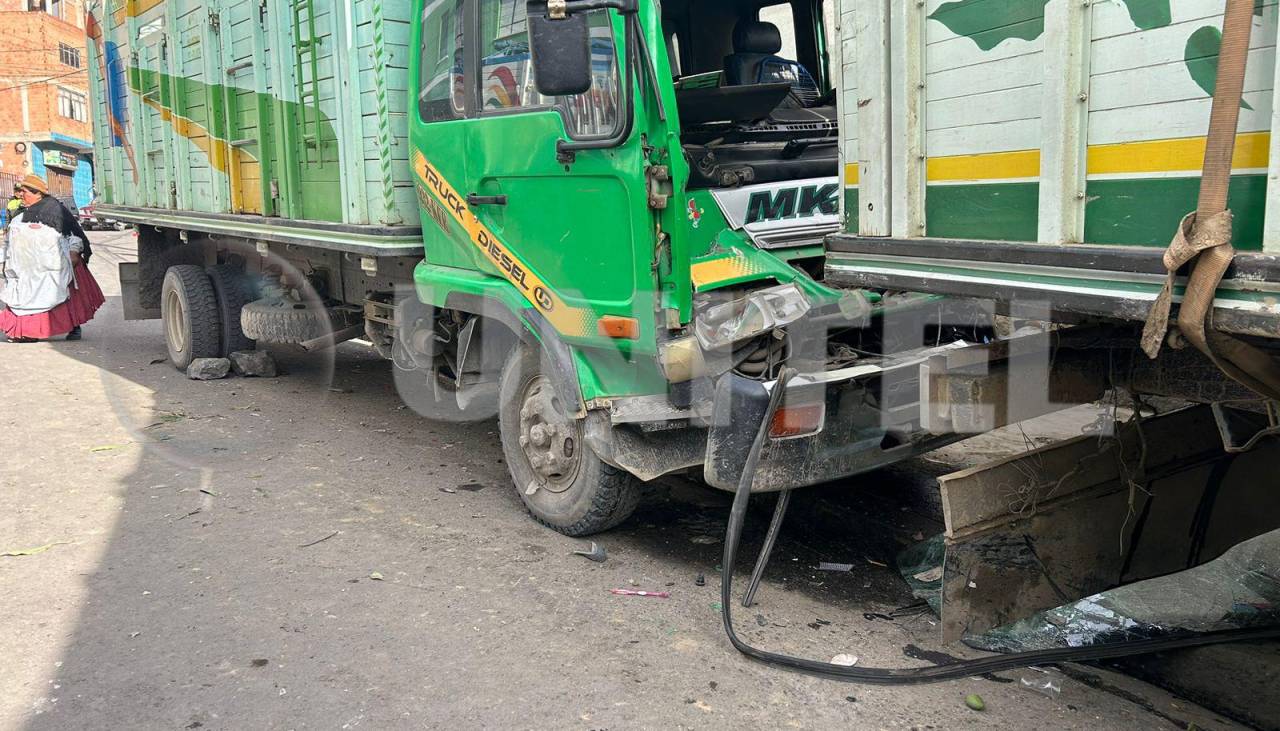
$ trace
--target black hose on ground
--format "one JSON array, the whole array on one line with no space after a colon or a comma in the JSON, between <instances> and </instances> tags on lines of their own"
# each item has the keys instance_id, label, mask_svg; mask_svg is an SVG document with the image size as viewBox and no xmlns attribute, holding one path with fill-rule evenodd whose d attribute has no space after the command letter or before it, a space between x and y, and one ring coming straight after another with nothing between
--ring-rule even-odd
<instances>
[{"instance_id":1,"label":"black hose on ground","mask_svg":"<svg viewBox=\"0 0 1280 731\"><path fill-rule=\"evenodd\" d=\"M842 681L881 685L921 684L953 680L1036 665L1087 661L1123 657L1226 642L1280 638L1280 627L1235 629L1173 637L1130 641L1087 647L1054 649L1002 655L917 668L858 668L788 656L755 648L743 641L734 631L731 614L732 580L748 502L761 452L768 439L769 427L787 386L796 371L785 367L774 386L760 427L747 457L732 506L724 543L721 581L721 608L724 627L730 641L738 651L756 660L799 672Z\"/></svg>"}]
</instances>

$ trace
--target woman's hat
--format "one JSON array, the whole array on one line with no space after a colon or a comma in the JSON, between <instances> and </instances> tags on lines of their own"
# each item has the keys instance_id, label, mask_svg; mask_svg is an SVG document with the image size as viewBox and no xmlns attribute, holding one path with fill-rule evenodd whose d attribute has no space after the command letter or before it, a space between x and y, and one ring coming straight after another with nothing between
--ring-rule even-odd
<instances>
[{"instance_id":1,"label":"woman's hat","mask_svg":"<svg viewBox=\"0 0 1280 731\"><path fill-rule=\"evenodd\" d=\"M26 176L16 188L21 189L25 188L44 195L49 195L49 189L45 180L39 176L32 174Z\"/></svg>"}]
</instances>

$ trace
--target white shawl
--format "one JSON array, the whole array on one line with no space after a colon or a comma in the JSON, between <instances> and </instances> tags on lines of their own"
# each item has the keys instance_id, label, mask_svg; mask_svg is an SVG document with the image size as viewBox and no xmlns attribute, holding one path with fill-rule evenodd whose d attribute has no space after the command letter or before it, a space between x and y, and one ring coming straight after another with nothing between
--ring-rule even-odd
<instances>
[{"instance_id":1,"label":"white shawl","mask_svg":"<svg viewBox=\"0 0 1280 731\"><path fill-rule=\"evenodd\" d=\"M0 281L0 298L16 315L23 316L48 312L68 299L74 273L70 258L71 243L69 238L61 236L56 229L40 224L27 224L20 215L9 227L4 241L0 243L0 266L3 270L3 277Z\"/></svg>"}]
</instances>

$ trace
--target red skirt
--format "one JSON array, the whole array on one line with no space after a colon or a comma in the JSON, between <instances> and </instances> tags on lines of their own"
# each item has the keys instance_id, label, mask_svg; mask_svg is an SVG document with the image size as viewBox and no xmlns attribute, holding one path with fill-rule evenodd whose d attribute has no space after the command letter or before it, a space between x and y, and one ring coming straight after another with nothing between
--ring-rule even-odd
<instances>
[{"instance_id":1,"label":"red skirt","mask_svg":"<svg viewBox=\"0 0 1280 731\"><path fill-rule=\"evenodd\" d=\"M75 270L75 281L69 291L69 299L46 313L21 316L16 315L9 309L0 310L0 329L11 338L24 338L47 339L66 334L75 328L91 320L96 312L106 301L97 282L84 264L77 264Z\"/></svg>"}]
</instances>

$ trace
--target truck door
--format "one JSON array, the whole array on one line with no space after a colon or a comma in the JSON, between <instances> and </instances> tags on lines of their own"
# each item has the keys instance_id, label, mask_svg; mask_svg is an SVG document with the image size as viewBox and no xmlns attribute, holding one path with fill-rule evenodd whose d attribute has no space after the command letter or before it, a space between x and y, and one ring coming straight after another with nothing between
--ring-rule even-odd
<instances>
[{"instance_id":1,"label":"truck door","mask_svg":"<svg viewBox=\"0 0 1280 731\"><path fill-rule=\"evenodd\" d=\"M413 150L411 165L418 183L426 262L433 265L475 269L475 245L468 234L460 196L466 195L466 130L474 122L465 90L470 63L464 60L468 0L427 0L415 6L421 9L414 37L420 52L416 75L412 80L416 101L412 106L410 130Z\"/></svg>"},{"instance_id":2,"label":"truck door","mask_svg":"<svg viewBox=\"0 0 1280 731\"><path fill-rule=\"evenodd\" d=\"M551 316L552 324L566 337L596 337L598 316L608 314L637 317L642 324L653 320L634 313L653 313L652 305L635 301L643 281L652 281L648 250L641 255L638 244L651 225L643 185L642 153L637 142L606 150L578 150L571 162L558 155L557 141L609 136L623 111L620 65L615 36L621 36L621 21L603 10L590 13L593 85L585 94L558 98L542 97L535 88L527 29L525 0L476 0L478 70L468 92L475 94L476 122L468 131L468 181L473 213L504 245L519 266L541 285L528 288L546 315L548 303L581 313L570 317ZM499 256L487 264L507 268Z\"/></svg>"}]
</instances>

